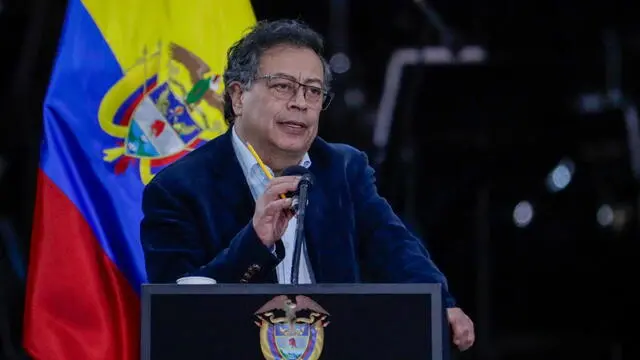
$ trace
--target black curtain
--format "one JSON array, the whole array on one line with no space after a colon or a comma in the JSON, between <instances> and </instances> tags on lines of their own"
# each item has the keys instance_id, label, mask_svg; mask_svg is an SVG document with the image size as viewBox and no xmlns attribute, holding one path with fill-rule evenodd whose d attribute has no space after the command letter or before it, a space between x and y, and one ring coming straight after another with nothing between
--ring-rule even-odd
<instances>
[{"instance_id":1,"label":"black curtain","mask_svg":"<svg viewBox=\"0 0 640 360\"><path fill-rule=\"evenodd\" d=\"M0 11L0 54L2 54L0 72L0 106L3 110L0 114L0 161L3 165L0 174L0 359L26 359L22 344L22 321L24 306L25 284L32 216L34 207L36 180L42 120L42 107L66 9L66 0L14 0L3 1Z\"/></svg>"}]
</instances>

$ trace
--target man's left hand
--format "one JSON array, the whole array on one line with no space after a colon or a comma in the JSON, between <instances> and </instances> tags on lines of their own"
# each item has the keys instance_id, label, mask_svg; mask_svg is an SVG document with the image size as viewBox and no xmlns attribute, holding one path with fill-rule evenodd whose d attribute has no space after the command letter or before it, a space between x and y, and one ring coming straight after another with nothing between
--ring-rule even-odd
<instances>
[{"instance_id":1,"label":"man's left hand","mask_svg":"<svg viewBox=\"0 0 640 360\"><path fill-rule=\"evenodd\" d=\"M472 346L475 340L474 324L470 318L459 308L447 308L447 315L448 321L451 326L453 334L453 342L461 351L465 351Z\"/></svg>"}]
</instances>

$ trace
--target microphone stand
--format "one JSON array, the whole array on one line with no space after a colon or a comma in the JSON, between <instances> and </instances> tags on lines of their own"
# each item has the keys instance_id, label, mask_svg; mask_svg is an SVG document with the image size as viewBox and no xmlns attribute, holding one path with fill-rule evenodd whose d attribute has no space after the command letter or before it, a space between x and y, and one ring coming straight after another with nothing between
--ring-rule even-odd
<instances>
[{"instance_id":1,"label":"microphone stand","mask_svg":"<svg viewBox=\"0 0 640 360\"><path fill-rule=\"evenodd\" d=\"M302 246L305 240L304 235L304 223L307 203L308 193L311 181L308 175L303 175L303 176L299 184L299 199L295 237L295 242L294 249L291 272L291 284L298 285L299 277L300 260L302 253Z\"/></svg>"}]
</instances>

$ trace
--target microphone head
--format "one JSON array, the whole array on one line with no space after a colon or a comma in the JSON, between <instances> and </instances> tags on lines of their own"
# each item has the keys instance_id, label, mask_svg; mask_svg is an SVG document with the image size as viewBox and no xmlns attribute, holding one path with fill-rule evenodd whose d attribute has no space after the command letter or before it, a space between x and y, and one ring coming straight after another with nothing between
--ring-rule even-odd
<instances>
[{"instance_id":1,"label":"microphone head","mask_svg":"<svg viewBox=\"0 0 640 360\"><path fill-rule=\"evenodd\" d=\"M313 184L313 174L305 167L298 165L296 166L292 166L284 169L280 176L301 176L301 178L297 188L294 192L288 192L284 195L289 198L293 198L292 207L293 211L297 214L299 206L299 201L298 196L300 192L300 189L303 184L307 184L305 185L308 192Z\"/></svg>"},{"instance_id":2,"label":"microphone head","mask_svg":"<svg viewBox=\"0 0 640 360\"><path fill-rule=\"evenodd\" d=\"M313 175L310 170L305 167L298 165L293 166L283 169L281 176L301 176L300 184L306 183L309 188L313 185L314 179Z\"/></svg>"},{"instance_id":3,"label":"microphone head","mask_svg":"<svg viewBox=\"0 0 640 360\"><path fill-rule=\"evenodd\" d=\"M281 176L301 176L305 174L309 174L310 172L307 168L299 165L295 165L297 166L292 166L285 168L282 172Z\"/></svg>"}]
</instances>

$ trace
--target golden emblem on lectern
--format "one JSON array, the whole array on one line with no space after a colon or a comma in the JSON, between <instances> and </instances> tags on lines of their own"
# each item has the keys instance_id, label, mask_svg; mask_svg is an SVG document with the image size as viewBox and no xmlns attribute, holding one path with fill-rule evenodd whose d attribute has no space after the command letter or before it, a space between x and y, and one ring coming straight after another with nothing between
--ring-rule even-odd
<instances>
[{"instance_id":1,"label":"golden emblem on lectern","mask_svg":"<svg viewBox=\"0 0 640 360\"><path fill-rule=\"evenodd\" d=\"M257 319L255 323L260 329L260 340L262 353L266 360L318 360L321 354L324 342L324 329L329 323L329 313L313 300L308 297L300 295L292 296L281 295L272 299L255 312Z\"/></svg>"}]
</instances>

